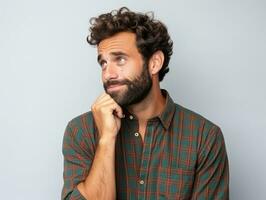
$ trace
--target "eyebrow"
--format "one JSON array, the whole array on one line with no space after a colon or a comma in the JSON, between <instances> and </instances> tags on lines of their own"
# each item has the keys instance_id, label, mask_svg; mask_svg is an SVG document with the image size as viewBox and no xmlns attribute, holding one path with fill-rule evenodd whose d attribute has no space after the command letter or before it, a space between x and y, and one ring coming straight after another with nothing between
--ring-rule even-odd
<instances>
[{"instance_id":1,"label":"eyebrow","mask_svg":"<svg viewBox=\"0 0 266 200\"><path fill-rule=\"evenodd\" d=\"M111 52L110 54L113 56L128 56L126 53L119 51L115 52ZM97 60L99 64L102 59L102 54L100 54L97 56Z\"/></svg>"}]
</instances>

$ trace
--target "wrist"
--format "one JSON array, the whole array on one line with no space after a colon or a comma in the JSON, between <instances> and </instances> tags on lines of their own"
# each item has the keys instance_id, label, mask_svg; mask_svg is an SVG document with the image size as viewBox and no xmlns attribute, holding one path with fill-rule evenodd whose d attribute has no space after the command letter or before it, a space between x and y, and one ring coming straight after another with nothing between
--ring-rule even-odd
<instances>
[{"instance_id":1,"label":"wrist","mask_svg":"<svg viewBox=\"0 0 266 200\"><path fill-rule=\"evenodd\" d=\"M104 136L100 137L98 144L100 145L107 146L115 144L116 138L115 136Z\"/></svg>"},{"instance_id":2,"label":"wrist","mask_svg":"<svg viewBox=\"0 0 266 200\"><path fill-rule=\"evenodd\" d=\"M98 144L97 150L98 150L103 153L104 153L105 157L113 156L115 151L115 140L116 142L115 138L111 138L103 137L99 139Z\"/></svg>"}]
</instances>

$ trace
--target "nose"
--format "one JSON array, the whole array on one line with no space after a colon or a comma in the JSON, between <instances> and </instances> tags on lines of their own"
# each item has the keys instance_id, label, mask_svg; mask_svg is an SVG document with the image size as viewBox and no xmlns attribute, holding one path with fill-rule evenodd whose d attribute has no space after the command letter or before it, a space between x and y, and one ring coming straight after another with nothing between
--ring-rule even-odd
<instances>
[{"instance_id":1,"label":"nose","mask_svg":"<svg viewBox=\"0 0 266 200\"><path fill-rule=\"evenodd\" d=\"M113 65L111 64L113 63L109 63L102 72L103 80L117 79L118 78L118 74L117 67Z\"/></svg>"}]
</instances>

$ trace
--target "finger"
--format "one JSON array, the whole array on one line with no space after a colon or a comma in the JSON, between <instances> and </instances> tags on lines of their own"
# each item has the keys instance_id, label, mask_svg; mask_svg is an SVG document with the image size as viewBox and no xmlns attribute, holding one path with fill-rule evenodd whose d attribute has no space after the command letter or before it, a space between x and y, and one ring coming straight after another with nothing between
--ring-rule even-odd
<instances>
[{"instance_id":1,"label":"finger","mask_svg":"<svg viewBox=\"0 0 266 200\"><path fill-rule=\"evenodd\" d=\"M113 108L112 108L117 117L122 118L126 117L125 116L123 113L123 111L121 107L115 102L113 104Z\"/></svg>"},{"instance_id":2,"label":"finger","mask_svg":"<svg viewBox=\"0 0 266 200\"><path fill-rule=\"evenodd\" d=\"M114 114L119 118L121 118L119 119L125 118L125 114L124 116L122 109L116 107L114 110Z\"/></svg>"},{"instance_id":3,"label":"finger","mask_svg":"<svg viewBox=\"0 0 266 200\"><path fill-rule=\"evenodd\" d=\"M111 101L110 97L109 97L105 94L104 93L98 97L92 105L92 107L90 108L94 109L92 108L97 108L102 107L102 104L103 106L106 102L110 102Z\"/></svg>"},{"instance_id":4,"label":"finger","mask_svg":"<svg viewBox=\"0 0 266 200\"><path fill-rule=\"evenodd\" d=\"M101 95L96 98L95 102L99 102L104 99L105 99L107 94L106 94L104 91Z\"/></svg>"},{"instance_id":5,"label":"finger","mask_svg":"<svg viewBox=\"0 0 266 200\"><path fill-rule=\"evenodd\" d=\"M106 108L106 111L111 113L120 118L124 118L123 110L122 109L115 101L111 99L112 100L107 101L104 103L98 106L101 106L102 108Z\"/></svg>"},{"instance_id":6,"label":"finger","mask_svg":"<svg viewBox=\"0 0 266 200\"><path fill-rule=\"evenodd\" d=\"M113 102L114 104L114 100L110 98L107 97L107 98L102 99L94 104L94 107L98 109L105 107L111 106L112 107Z\"/></svg>"},{"instance_id":7,"label":"finger","mask_svg":"<svg viewBox=\"0 0 266 200\"><path fill-rule=\"evenodd\" d=\"M97 99L95 103L96 107L111 107L111 108L110 112L114 113L117 117L122 118L126 117L125 116L122 109L115 101L110 95L104 92L104 93L101 94Z\"/></svg>"}]
</instances>

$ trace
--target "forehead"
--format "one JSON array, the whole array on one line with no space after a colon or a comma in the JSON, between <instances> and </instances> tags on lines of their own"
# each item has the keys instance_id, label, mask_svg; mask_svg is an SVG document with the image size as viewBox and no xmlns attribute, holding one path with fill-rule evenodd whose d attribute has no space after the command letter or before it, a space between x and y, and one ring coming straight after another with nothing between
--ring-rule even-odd
<instances>
[{"instance_id":1,"label":"forehead","mask_svg":"<svg viewBox=\"0 0 266 200\"><path fill-rule=\"evenodd\" d=\"M136 44L136 37L134 33L126 32L122 32L117 34L109 38L102 40L99 44L97 48L99 54L109 53L113 51L124 51L128 52L137 51Z\"/></svg>"}]
</instances>

